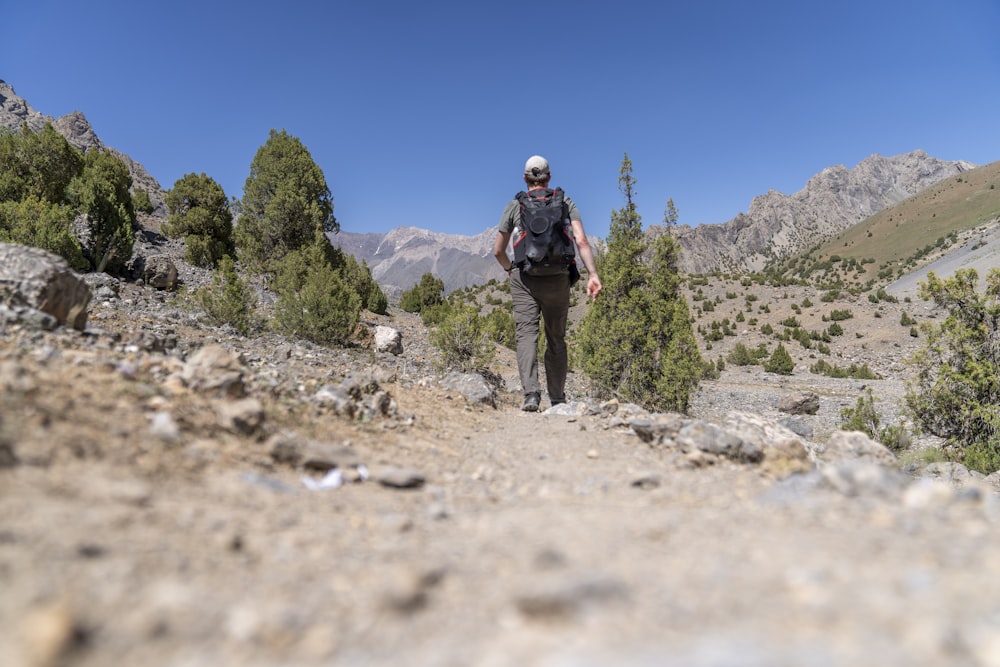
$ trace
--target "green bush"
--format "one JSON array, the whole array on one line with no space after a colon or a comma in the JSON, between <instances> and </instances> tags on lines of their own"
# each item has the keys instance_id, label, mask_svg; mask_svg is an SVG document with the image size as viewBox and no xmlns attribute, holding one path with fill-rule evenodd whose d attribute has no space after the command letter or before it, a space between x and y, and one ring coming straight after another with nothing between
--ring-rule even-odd
<instances>
[{"instance_id":1,"label":"green bush","mask_svg":"<svg viewBox=\"0 0 1000 667\"><path fill-rule=\"evenodd\" d=\"M221 186L210 177L204 174L189 173L177 181L166 196L166 203L170 212L168 221L162 225L162 232L169 238L185 238L185 259L191 264L206 268L214 267L221 258L233 252L232 231L232 217L227 198Z\"/></svg>"},{"instance_id":2,"label":"green bush","mask_svg":"<svg viewBox=\"0 0 1000 667\"><path fill-rule=\"evenodd\" d=\"M84 271L90 268L88 260L84 257L80 243L72 232L72 225L75 214L72 208L43 200L32 194L20 201L8 201L0 202L0 242L15 243L40 248L61 256L74 270Z\"/></svg>"},{"instance_id":3,"label":"green bush","mask_svg":"<svg viewBox=\"0 0 1000 667\"><path fill-rule=\"evenodd\" d=\"M809 371L815 374L820 374L835 378L841 378L864 379L872 380L883 379L878 374L871 370L867 364L860 365L853 363L848 367L844 367L833 365L822 359L821 359L811 366Z\"/></svg>"},{"instance_id":4,"label":"green bush","mask_svg":"<svg viewBox=\"0 0 1000 667\"><path fill-rule=\"evenodd\" d=\"M746 366L753 365L757 362L746 345L740 342L736 344L727 356L728 363L738 366Z\"/></svg>"},{"instance_id":5,"label":"green bush","mask_svg":"<svg viewBox=\"0 0 1000 667\"><path fill-rule=\"evenodd\" d=\"M443 302L444 282L429 272L422 275L420 281L409 290L404 291L400 299L400 308L407 312L420 313L426 308L439 305Z\"/></svg>"},{"instance_id":6,"label":"green bush","mask_svg":"<svg viewBox=\"0 0 1000 667\"><path fill-rule=\"evenodd\" d=\"M501 308L494 308L484 319L484 323L485 331L490 340L494 341L512 350L516 350L515 329L515 322L512 313L508 310Z\"/></svg>"},{"instance_id":7,"label":"green bush","mask_svg":"<svg viewBox=\"0 0 1000 667\"><path fill-rule=\"evenodd\" d=\"M794 362L784 346L779 343L775 349L771 356L765 364L764 369L768 372L785 375L790 375L794 369Z\"/></svg>"},{"instance_id":8,"label":"green bush","mask_svg":"<svg viewBox=\"0 0 1000 667\"><path fill-rule=\"evenodd\" d=\"M289 253L276 266L278 271L272 285L278 296L272 324L281 332L300 337L318 344L334 347L344 346L348 344L359 322L363 300L339 271L334 269L327 256L327 250L317 242L309 246Z\"/></svg>"},{"instance_id":9,"label":"green bush","mask_svg":"<svg viewBox=\"0 0 1000 667\"><path fill-rule=\"evenodd\" d=\"M941 280L932 272L928 274L926 283L921 283L921 298L932 300L949 314L940 324L925 322L921 327L924 333L924 347L910 359L917 372L907 389L906 402L917 423L924 431L946 439L949 449L971 469L988 474L1000 468L1000 328L1000 270L992 269L987 276L984 293L977 292L978 274L973 269L959 269L951 279Z\"/></svg>"},{"instance_id":10,"label":"green bush","mask_svg":"<svg viewBox=\"0 0 1000 667\"><path fill-rule=\"evenodd\" d=\"M256 315L258 300L255 292L236 272L233 260L226 254L221 258L217 269L213 274L211 286L199 289L195 294L195 301L204 309L210 320L217 324L229 324L242 334L246 335L259 328L260 324Z\"/></svg>"},{"instance_id":11,"label":"green bush","mask_svg":"<svg viewBox=\"0 0 1000 667\"><path fill-rule=\"evenodd\" d=\"M440 366L445 369L452 369L467 372L479 372L487 369L494 356L494 345L487 334L485 323L472 305L460 305L450 310L438 326L430 332L430 342L441 351Z\"/></svg>"},{"instance_id":12,"label":"green bush","mask_svg":"<svg viewBox=\"0 0 1000 667\"><path fill-rule=\"evenodd\" d=\"M105 151L92 150L85 153L83 172L70 183L68 191L71 200L80 212L86 215L86 237L83 244L84 252L96 272L119 273L131 257L134 240L134 228L136 219L129 190L132 180L125 163L117 157Z\"/></svg>"},{"instance_id":13,"label":"green bush","mask_svg":"<svg viewBox=\"0 0 1000 667\"><path fill-rule=\"evenodd\" d=\"M841 410L840 415L843 421L839 427L843 430L863 432L874 440L878 441L891 450L897 453L910 447L912 439L908 430L902 424L881 427L881 419L875 407L871 389L866 389L865 394L859 397L855 405Z\"/></svg>"},{"instance_id":14,"label":"green bush","mask_svg":"<svg viewBox=\"0 0 1000 667\"><path fill-rule=\"evenodd\" d=\"M153 213L155 209L147 191L141 188L135 188L132 194L133 206L135 211L147 214Z\"/></svg>"}]
</instances>

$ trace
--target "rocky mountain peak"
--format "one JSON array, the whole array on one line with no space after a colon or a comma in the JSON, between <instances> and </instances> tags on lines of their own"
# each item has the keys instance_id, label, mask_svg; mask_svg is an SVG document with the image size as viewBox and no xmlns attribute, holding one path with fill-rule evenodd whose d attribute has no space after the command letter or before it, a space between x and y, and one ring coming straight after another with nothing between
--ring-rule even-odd
<instances>
[{"instance_id":1,"label":"rocky mountain peak","mask_svg":"<svg viewBox=\"0 0 1000 667\"><path fill-rule=\"evenodd\" d=\"M758 271L771 260L797 253L852 226L889 206L899 202L944 179L975 167L967 161L945 161L930 156L921 149L889 158L873 153L851 170L842 165L829 166L809 179L803 189L788 196L774 190L753 199L747 212L719 225L702 225L696 228L681 226L677 229L681 250L680 268L689 273L706 273L714 271Z\"/></svg>"}]
</instances>

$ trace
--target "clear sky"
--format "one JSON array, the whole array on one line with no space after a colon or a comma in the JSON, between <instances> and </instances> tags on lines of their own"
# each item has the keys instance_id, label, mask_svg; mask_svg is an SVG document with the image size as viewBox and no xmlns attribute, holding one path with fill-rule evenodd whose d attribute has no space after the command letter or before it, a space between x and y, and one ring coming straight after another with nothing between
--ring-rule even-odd
<instances>
[{"instance_id":1,"label":"clear sky","mask_svg":"<svg viewBox=\"0 0 1000 667\"><path fill-rule=\"evenodd\" d=\"M682 224L721 223L748 209L752 198L771 189L790 194L827 165L854 166L870 154L895 155L921 148L936 157L984 164L1000 159L1000 2L996 0L847 0L555 1L536 4L453 0L195 1L154 2L39 0L5 3L0 44L0 76L37 111L54 117L79 109L104 142L140 161L166 189L186 173L207 173L231 196L241 197L251 161L273 127L299 137L323 172L334 198L336 216L345 230L382 232L404 225L473 236L495 225L505 204L522 186L520 175L526 158L537 152L551 160L554 181L576 201L590 235L606 236L611 211L624 205L616 181L624 153L633 161L643 225L660 224L666 199L674 198Z\"/></svg>"}]
</instances>

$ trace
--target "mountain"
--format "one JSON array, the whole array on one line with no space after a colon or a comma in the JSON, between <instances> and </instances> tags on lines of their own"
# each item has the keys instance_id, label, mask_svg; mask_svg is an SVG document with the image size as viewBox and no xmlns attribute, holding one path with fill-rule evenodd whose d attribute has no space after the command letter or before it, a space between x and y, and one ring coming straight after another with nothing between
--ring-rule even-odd
<instances>
[{"instance_id":1,"label":"mountain","mask_svg":"<svg viewBox=\"0 0 1000 667\"><path fill-rule=\"evenodd\" d=\"M891 157L871 155L851 170L841 165L829 167L812 177L803 189L789 196L773 190L754 199L748 211L721 225L678 226L674 231L681 245L681 269L688 273L706 273L719 270L737 272L761 270L769 261L798 253L851 227L884 209L900 202L940 181L973 168L974 164L963 161L944 161L918 151Z\"/></svg>"},{"instance_id":2,"label":"mountain","mask_svg":"<svg viewBox=\"0 0 1000 667\"><path fill-rule=\"evenodd\" d=\"M328 234L332 244L355 256L359 261L364 260L372 270L372 275L390 297L397 296L418 283L423 274L431 273L442 280L446 292L472 285L485 283L492 278L501 279L506 276L492 255L496 232L495 228L488 228L476 236L437 233L413 227L399 227L385 234L364 234L344 232Z\"/></svg>"},{"instance_id":3,"label":"mountain","mask_svg":"<svg viewBox=\"0 0 1000 667\"><path fill-rule=\"evenodd\" d=\"M143 165L116 149L104 145L82 112L74 111L58 118L44 115L34 109L4 81L0 79L0 126L16 132L25 124L34 132L41 130L47 122L52 124L55 130L65 137L70 144L84 152L92 149L105 150L120 158L127 166L132 177L134 186L146 190L154 207L154 212L144 221L158 230L159 224L166 219L167 209L164 200L165 192L156 179L149 174Z\"/></svg>"}]
</instances>

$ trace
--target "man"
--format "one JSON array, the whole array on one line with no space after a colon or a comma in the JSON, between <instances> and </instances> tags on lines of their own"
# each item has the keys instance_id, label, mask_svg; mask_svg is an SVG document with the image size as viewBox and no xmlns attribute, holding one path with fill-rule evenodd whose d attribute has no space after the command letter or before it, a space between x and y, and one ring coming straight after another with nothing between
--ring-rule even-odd
<instances>
[{"instance_id":1,"label":"man","mask_svg":"<svg viewBox=\"0 0 1000 667\"><path fill-rule=\"evenodd\" d=\"M524 231L521 216L521 205L517 198L506 205L501 217L493 255L509 275L516 331L516 351L519 373L524 395L522 410L532 412L538 411L540 403L540 384L538 378L537 347L539 331L539 316L543 316L546 341L544 362L548 395L553 406L565 402L565 384L568 365L568 358L565 338L569 306L570 282L570 266L553 275L529 275L524 264L516 267L507 255L507 246L513 235L516 245ZM596 299L602 288L591 248L587 239L579 211L570 198L564 198L577 251L588 273L586 291L591 300ZM548 190L551 175L547 159L536 154L527 160L523 176L529 192Z\"/></svg>"}]
</instances>

